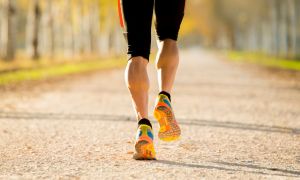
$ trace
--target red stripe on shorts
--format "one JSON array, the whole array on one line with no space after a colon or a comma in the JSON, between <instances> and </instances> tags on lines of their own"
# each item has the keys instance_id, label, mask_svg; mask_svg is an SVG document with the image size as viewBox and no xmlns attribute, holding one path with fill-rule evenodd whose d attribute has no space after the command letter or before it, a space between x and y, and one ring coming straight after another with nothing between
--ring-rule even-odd
<instances>
[{"instance_id":1,"label":"red stripe on shorts","mask_svg":"<svg viewBox=\"0 0 300 180\"><path fill-rule=\"evenodd\" d=\"M120 23L121 27L125 28L124 27L124 25L123 16L121 4L121 0L118 0L118 10Z\"/></svg>"}]
</instances>

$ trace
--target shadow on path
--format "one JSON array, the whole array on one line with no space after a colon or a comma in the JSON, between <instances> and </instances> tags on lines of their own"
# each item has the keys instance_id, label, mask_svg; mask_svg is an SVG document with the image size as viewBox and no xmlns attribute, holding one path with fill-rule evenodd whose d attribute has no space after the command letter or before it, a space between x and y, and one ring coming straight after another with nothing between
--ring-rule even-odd
<instances>
[{"instance_id":1,"label":"shadow on path","mask_svg":"<svg viewBox=\"0 0 300 180\"><path fill-rule=\"evenodd\" d=\"M248 83L242 82L236 82L232 81L226 82L219 80L221 81L207 81L201 80L201 82L190 82L192 83L186 82L180 82L180 86L188 86L207 87L212 87L210 86L216 87L220 87L220 89L229 88L227 87L233 88L231 87L238 88L243 88L247 89L252 88L264 90L270 89L278 91L279 90L295 90L299 91L300 89L300 87L296 85L288 86L282 86L277 85L277 86L270 84L251 83L247 82Z\"/></svg>"},{"instance_id":2,"label":"shadow on path","mask_svg":"<svg viewBox=\"0 0 300 180\"><path fill-rule=\"evenodd\" d=\"M259 174L264 175L273 175L289 177L300 177L300 171L294 171L276 168L263 167L255 165L249 164L228 163L226 162L214 162L213 161L214 165L209 165L193 164L181 162L177 162L168 160L158 160L152 162L157 163L169 165L179 166L187 168L197 168L201 169L220 170L234 172L243 172ZM242 170L241 167L243 168L252 169L250 170ZM276 173L276 172L280 172L281 174ZM270 171L268 172L265 171Z\"/></svg>"},{"instance_id":3,"label":"shadow on path","mask_svg":"<svg viewBox=\"0 0 300 180\"><path fill-rule=\"evenodd\" d=\"M49 120L53 121L58 120L66 121L71 120L84 120L107 121L120 121L135 122L135 118L133 117L121 115L101 114L82 114L70 113L66 114L62 113L51 113L29 112L0 112L0 120L6 119L17 120ZM300 129L298 128L283 127L277 126L271 126L256 124L252 124L242 123L230 121L223 121L209 120L195 119L179 118L180 124L190 126L203 126L223 128L243 130L257 131L266 132L278 133L295 134L300 134Z\"/></svg>"},{"instance_id":4,"label":"shadow on path","mask_svg":"<svg viewBox=\"0 0 300 180\"><path fill-rule=\"evenodd\" d=\"M285 127L277 126L271 126L259 124L254 124L242 123L230 121L223 121L207 120L195 119L191 119L181 118L180 120L179 118L180 124L195 126L206 126L213 127L228 128L233 129L248 130L257 131L268 132L281 133L296 134L300 134L300 129L296 128Z\"/></svg>"},{"instance_id":5,"label":"shadow on path","mask_svg":"<svg viewBox=\"0 0 300 180\"><path fill-rule=\"evenodd\" d=\"M291 174L295 175L300 176L300 171L296 171L283 169L276 168L264 167L256 165L250 164L245 164L233 163L218 161L220 162L213 162L215 163L224 165L228 166L237 167L244 167L252 169L261 170L266 170L270 171L279 172L287 174Z\"/></svg>"}]
</instances>

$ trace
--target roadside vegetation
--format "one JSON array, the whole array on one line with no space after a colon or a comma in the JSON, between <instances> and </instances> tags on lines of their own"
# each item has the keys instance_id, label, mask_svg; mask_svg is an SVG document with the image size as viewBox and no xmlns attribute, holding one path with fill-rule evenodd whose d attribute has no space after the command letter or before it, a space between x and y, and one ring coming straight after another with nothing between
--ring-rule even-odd
<instances>
[{"instance_id":1,"label":"roadside vegetation","mask_svg":"<svg viewBox=\"0 0 300 180\"><path fill-rule=\"evenodd\" d=\"M279 69L296 71L300 71L300 61L295 59L288 59L282 58L266 55L262 53L254 53L246 52L230 51L232 52L228 52L228 55L229 59L235 62L247 64L247 63L264 66L266 67Z\"/></svg>"}]
</instances>

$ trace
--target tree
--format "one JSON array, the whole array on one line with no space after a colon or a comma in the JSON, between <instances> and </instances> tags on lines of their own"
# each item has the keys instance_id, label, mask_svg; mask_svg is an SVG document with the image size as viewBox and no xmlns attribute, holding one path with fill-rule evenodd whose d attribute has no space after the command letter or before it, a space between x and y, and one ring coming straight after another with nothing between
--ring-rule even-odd
<instances>
[{"instance_id":1,"label":"tree","mask_svg":"<svg viewBox=\"0 0 300 180\"><path fill-rule=\"evenodd\" d=\"M3 0L2 3L2 7L1 26L1 51L2 57L6 60L10 60L14 59L15 55L15 48L16 50L15 44L15 40L16 30L15 26L16 24L15 19L16 13L15 0Z\"/></svg>"},{"instance_id":2,"label":"tree","mask_svg":"<svg viewBox=\"0 0 300 180\"><path fill-rule=\"evenodd\" d=\"M41 11L39 3L39 0L34 0L33 9L34 12L32 13L34 14L33 19L33 37L32 41L33 51L32 58L34 59L38 59L40 55L39 52L39 41L40 25L40 21Z\"/></svg>"},{"instance_id":3,"label":"tree","mask_svg":"<svg viewBox=\"0 0 300 180\"><path fill-rule=\"evenodd\" d=\"M288 56L290 57L294 57L296 54L297 36L297 18L299 18L296 13L297 9L296 4L297 6L296 1L298 0L287 0L288 15L289 25L289 30L288 34L289 40L289 45L288 43L289 49Z\"/></svg>"},{"instance_id":4,"label":"tree","mask_svg":"<svg viewBox=\"0 0 300 180\"><path fill-rule=\"evenodd\" d=\"M44 12L42 17L41 18L41 50L43 54L43 55L47 56L50 58L54 58L55 50L55 41L54 26L54 22L53 3L54 3L53 0L46 0L44 4Z\"/></svg>"}]
</instances>

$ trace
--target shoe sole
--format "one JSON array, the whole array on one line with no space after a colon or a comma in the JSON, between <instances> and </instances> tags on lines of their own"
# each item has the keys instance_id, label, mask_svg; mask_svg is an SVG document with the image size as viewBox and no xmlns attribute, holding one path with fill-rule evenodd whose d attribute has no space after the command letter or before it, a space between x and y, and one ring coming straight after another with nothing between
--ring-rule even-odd
<instances>
[{"instance_id":1,"label":"shoe sole","mask_svg":"<svg viewBox=\"0 0 300 180\"><path fill-rule=\"evenodd\" d=\"M181 134L181 132L180 128L176 122L176 121L174 117L173 112L166 107L164 106L157 106L154 111L154 117L156 118L160 125L160 130L158 134L159 139L163 140L164 141L174 141L179 139ZM167 124L164 122L166 121L170 128L169 130L165 130L165 126L163 125Z\"/></svg>"},{"instance_id":2,"label":"shoe sole","mask_svg":"<svg viewBox=\"0 0 300 180\"><path fill-rule=\"evenodd\" d=\"M148 141L143 140L141 141L140 141L135 144L135 148L136 152L133 156L133 159L138 160L156 160L155 155L154 147L153 144L148 142Z\"/></svg>"}]
</instances>

